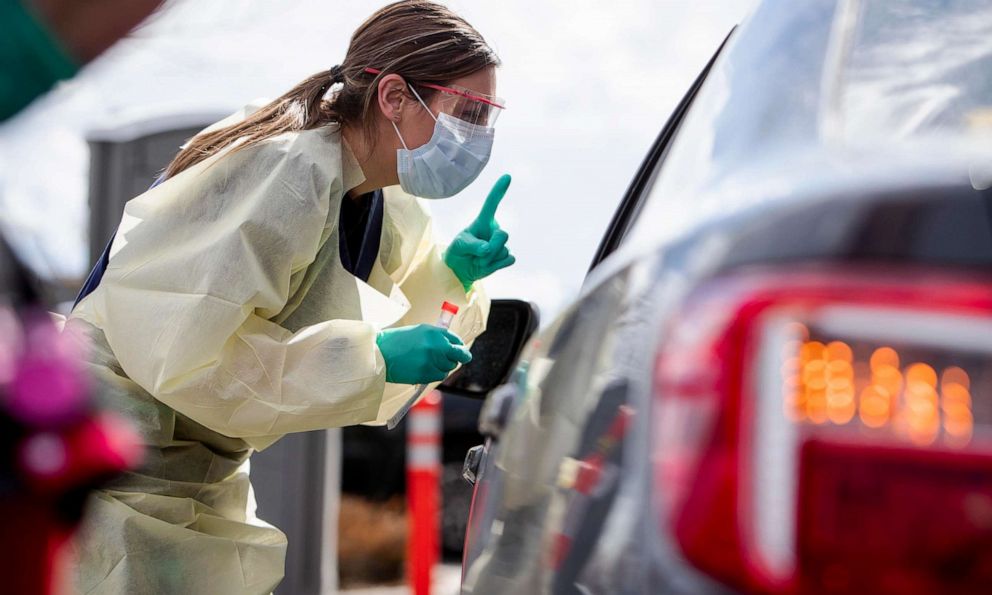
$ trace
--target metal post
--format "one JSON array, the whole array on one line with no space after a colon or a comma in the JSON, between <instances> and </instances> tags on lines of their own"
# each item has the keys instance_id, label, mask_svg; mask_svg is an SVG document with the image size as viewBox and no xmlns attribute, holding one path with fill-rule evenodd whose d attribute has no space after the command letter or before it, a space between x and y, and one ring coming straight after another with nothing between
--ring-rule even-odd
<instances>
[{"instance_id":1,"label":"metal post","mask_svg":"<svg viewBox=\"0 0 992 595\"><path fill-rule=\"evenodd\" d=\"M433 570L440 557L440 522L441 430L441 392L432 391L418 402L410 411L408 427L407 470L407 493L410 524L410 534L408 542L408 569L409 581L414 595L430 595Z\"/></svg>"}]
</instances>

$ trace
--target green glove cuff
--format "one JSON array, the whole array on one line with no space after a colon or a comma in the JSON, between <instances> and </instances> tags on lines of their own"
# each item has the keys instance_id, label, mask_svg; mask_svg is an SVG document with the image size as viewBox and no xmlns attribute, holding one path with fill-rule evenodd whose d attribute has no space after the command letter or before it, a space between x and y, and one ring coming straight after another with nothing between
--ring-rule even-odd
<instances>
[{"instance_id":1,"label":"green glove cuff","mask_svg":"<svg viewBox=\"0 0 992 595\"><path fill-rule=\"evenodd\" d=\"M467 297L472 290L475 282L475 280L470 280L466 281L459 278L459 282L460 282Z\"/></svg>"},{"instance_id":2,"label":"green glove cuff","mask_svg":"<svg viewBox=\"0 0 992 595\"><path fill-rule=\"evenodd\" d=\"M460 268L453 257L449 254L450 246L445 249L442 255L442 260L447 268L452 273L462 286L467 295L470 290L474 281L474 280L463 278L464 273L459 270Z\"/></svg>"},{"instance_id":3,"label":"green glove cuff","mask_svg":"<svg viewBox=\"0 0 992 595\"><path fill-rule=\"evenodd\" d=\"M4 23L4 35L0 36L0 61L3 65L0 75L0 121L14 115L38 96L49 90L57 81L71 77L77 72L79 67L52 33L18 0L0 0L0 22Z\"/></svg>"}]
</instances>

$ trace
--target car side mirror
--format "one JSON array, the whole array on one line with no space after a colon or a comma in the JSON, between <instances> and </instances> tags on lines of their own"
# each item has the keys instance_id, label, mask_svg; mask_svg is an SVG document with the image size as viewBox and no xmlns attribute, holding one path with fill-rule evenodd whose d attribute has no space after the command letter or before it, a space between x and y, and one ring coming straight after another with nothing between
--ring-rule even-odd
<instances>
[{"instance_id":1,"label":"car side mirror","mask_svg":"<svg viewBox=\"0 0 992 595\"><path fill-rule=\"evenodd\" d=\"M513 366L523 347L538 327L539 314L535 306L528 302L517 300L492 300L486 331L476 339L471 349L473 357L472 361L446 380L439 388L444 392L479 399L485 399L489 392L507 381Z\"/></svg>"}]
</instances>

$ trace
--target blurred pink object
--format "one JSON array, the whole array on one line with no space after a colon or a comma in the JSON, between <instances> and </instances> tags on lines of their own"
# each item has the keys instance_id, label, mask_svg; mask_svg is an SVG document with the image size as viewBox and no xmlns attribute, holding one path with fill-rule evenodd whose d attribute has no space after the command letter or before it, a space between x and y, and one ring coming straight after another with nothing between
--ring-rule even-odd
<instances>
[{"instance_id":1,"label":"blurred pink object","mask_svg":"<svg viewBox=\"0 0 992 595\"><path fill-rule=\"evenodd\" d=\"M79 419L86 412L88 401L88 388L77 344L69 337L62 334L47 316L26 317L23 350L14 360L14 367L7 397L6 408L9 414L22 423L35 427L60 427Z\"/></svg>"}]
</instances>

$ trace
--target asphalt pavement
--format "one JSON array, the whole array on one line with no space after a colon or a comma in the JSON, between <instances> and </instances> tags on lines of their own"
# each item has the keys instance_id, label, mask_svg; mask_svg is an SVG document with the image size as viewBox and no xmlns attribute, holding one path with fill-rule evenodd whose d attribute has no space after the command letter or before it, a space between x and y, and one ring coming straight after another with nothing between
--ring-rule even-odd
<instances>
[{"instance_id":1,"label":"asphalt pavement","mask_svg":"<svg viewBox=\"0 0 992 595\"><path fill-rule=\"evenodd\" d=\"M459 565L446 564L436 567L433 583L434 587L432 595L458 595L461 569ZM405 585L398 586L372 587L342 590L348 595L408 595L410 591L409 587Z\"/></svg>"}]
</instances>

